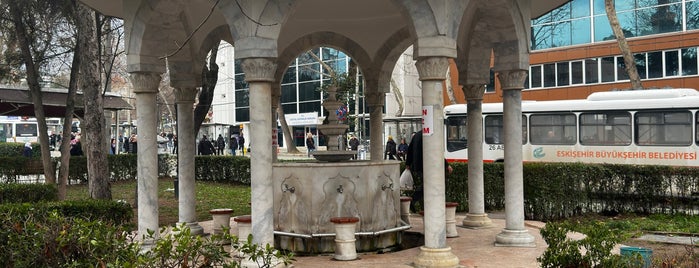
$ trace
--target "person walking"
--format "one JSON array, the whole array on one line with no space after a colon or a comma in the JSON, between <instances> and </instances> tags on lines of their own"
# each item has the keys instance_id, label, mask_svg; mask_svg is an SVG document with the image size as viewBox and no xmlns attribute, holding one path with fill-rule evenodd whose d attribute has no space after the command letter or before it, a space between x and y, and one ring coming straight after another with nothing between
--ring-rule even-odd
<instances>
[{"instance_id":1,"label":"person walking","mask_svg":"<svg viewBox=\"0 0 699 268\"><path fill-rule=\"evenodd\" d=\"M178 140L177 135L173 135L173 140L172 138L173 145L172 154L177 154L178 152Z\"/></svg>"},{"instance_id":2,"label":"person walking","mask_svg":"<svg viewBox=\"0 0 699 268\"><path fill-rule=\"evenodd\" d=\"M350 150L355 151L359 150L358 149L359 143L360 143L358 139L353 135L351 135L351 137L349 141L349 144ZM357 159L357 154L356 151L352 158L353 159Z\"/></svg>"},{"instance_id":3,"label":"person walking","mask_svg":"<svg viewBox=\"0 0 699 268\"><path fill-rule=\"evenodd\" d=\"M208 140L206 135L203 135L203 137L199 143L198 148L199 155L209 155L213 154L215 149L214 148L213 144Z\"/></svg>"},{"instance_id":4,"label":"person walking","mask_svg":"<svg viewBox=\"0 0 699 268\"><path fill-rule=\"evenodd\" d=\"M312 133L310 132L308 132L306 136L305 144L306 143L308 157L310 157L312 153L316 149L315 144Z\"/></svg>"},{"instance_id":5,"label":"person walking","mask_svg":"<svg viewBox=\"0 0 699 268\"><path fill-rule=\"evenodd\" d=\"M423 156L422 135L422 131L413 134L410 144L408 146L406 157L406 169L408 169L412 172L414 184L413 188L412 201L410 204L410 210L413 212L417 212L417 208L424 208L423 199L424 194L423 189ZM449 174L453 171L452 167L448 163L445 158L445 176ZM420 206L416 206L419 202Z\"/></svg>"},{"instance_id":6,"label":"person walking","mask_svg":"<svg viewBox=\"0 0 699 268\"><path fill-rule=\"evenodd\" d=\"M236 151L238 147L237 138L235 136L231 136L230 141L229 147L231 152L231 155L235 156L236 155Z\"/></svg>"},{"instance_id":7,"label":"person walking","mask_svg":"<svg viewBox=\"0 0 699 268\"><path fill-rule=\"evenodd\" d=\"M398 160L405 161L406 161L406 156L408 148L408 145L405 138L401 138L401 141L399 145L398 144L397 156Z\"/></svg>"},{"instance_id":8,"label":"person walking","mask_svg":"<svg viewBox=\"0 0 699 268\"><path fill-rule=\"evenodd\" d=\"M243 133L242 132L238 138L238 149L242 150L241 151L241 155L245 156L245 139L243 135Z\"/></svg>"},{"instance_id":9,"label":"person walking","mask_svg":"<svg viewBox=\"0 0 699 268\"><path fill-rule=\"evenodd\" d=\"M395 160L396 150L396 144L392 137L389 134L385 149L385 155L384 159Z\"/></svg>"},{"instance_id":10,"label":"person walking","mask_svg":"<svg viewBox=\"0 0 699 268\"><path fill-rule=\"evenodd\" d=\"M224 155L224 150L226 146L225 141L225 140L220 133L216 141L216 155Z\"/></svg>"}]
</instances>

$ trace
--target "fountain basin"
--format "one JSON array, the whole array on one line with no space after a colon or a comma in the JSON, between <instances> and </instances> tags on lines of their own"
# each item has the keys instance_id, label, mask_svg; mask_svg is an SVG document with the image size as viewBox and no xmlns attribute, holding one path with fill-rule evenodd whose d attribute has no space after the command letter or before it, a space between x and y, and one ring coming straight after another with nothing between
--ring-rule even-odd
<instances>
[{"instance_id":1,"label":"fountain basin","mask_svg":"<svg viewBox=\"0 0 699 268\"><path fill-rule=\"evenodd\" d=\"M397 247L401 241L403 227L400 219L399 161L351 161L349 162L325 162L273 163L274 211L275 247L281 249L292 251L298 254L318 254L335 252L334 227L330 219L337 217L358 217L356 231L362 235L357 237L357 252L381 251Z\"/></svg>"},{"instance_id":2,"label":"fountain basin","mask_svg":"<svg viewBox=\"0 0 699 268\"><path fill-rule=\"evenodd\" d=\"M352 158L353 156L357 155L357 151L315 151L311 153L314 158L320 161L325 162L336 162L348 160Z\"/></svg>"}]
</instances>

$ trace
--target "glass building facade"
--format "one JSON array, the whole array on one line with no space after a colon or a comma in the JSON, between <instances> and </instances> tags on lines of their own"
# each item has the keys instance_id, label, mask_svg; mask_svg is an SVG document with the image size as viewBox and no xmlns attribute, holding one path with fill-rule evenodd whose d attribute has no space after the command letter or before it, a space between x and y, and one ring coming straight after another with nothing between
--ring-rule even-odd
<instances>
[{"instance_id":1,"label":"glass building facade","mask_svg":"<svg viewBox=\"0 0 699 268\"><path fill-rule=\"evenodd\" d=\"M615 39L605 12L604 0L574 0L553 11L532 21L531 34L531 46L533 50L545 49L575 45L580 45ZM699 0L620 0L614 2L620 24L627 38L693 30L699 29Z\"/></svg>"}]
</instances>

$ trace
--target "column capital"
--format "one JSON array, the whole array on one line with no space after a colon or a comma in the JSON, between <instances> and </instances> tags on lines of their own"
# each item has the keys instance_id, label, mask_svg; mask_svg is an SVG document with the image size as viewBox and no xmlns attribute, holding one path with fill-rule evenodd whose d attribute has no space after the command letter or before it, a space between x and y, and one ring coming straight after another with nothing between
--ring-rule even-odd
<instances>
[{"instance_id":1,"label":"column capital","mask_svg":"<svg viewBox=\"0 0 699 268\"><path fill-rule=\"evenodd\" d=\"M247 58L242 61L241 66L245 74L245 82L274 82L274 76L277 66L276 62L269 58Z\"/></svg>"},{"instance_id":2,"label":"column capital","mask_svg":"<svg viewBox=\"0 0 699 268\"><path fill-rule=\"evenodd\" d=\"M449 62L447 57L426 57L418 59L416 66L419 74L419 78L421 81L430 80L442 80L446 79L446 73L449 66Z\"/></svg>"},{"instance_id":3,"label":"column capital","mask_svg":"<svg viewBox=\"0 0 699 268\"><path fill-rule=\"evenodd\" d=\"M176 99L176 103L193 103L195 100L197 93L197 89L193 87L179 87L174 89L174 91Z\"/></svg>"},{"instance_id":4,"label":"column capital","mask_svg":"<svg viewBox=\"0 0 699 268\"><path fill-rule=\"evenodd\" d=\"M499 71L497 76L503 90L520 90L524 88L524 83L528 74L528 70L522 70L516 69L514 70L507 70Z\"/></svg>"},{"instance_id":5,"label":"column capital","mask_svg":"<svg viewBox=\"0 0 699 268\"><path fill-rule=\"evenodd\" d=\"M485 91L485 85L481 84L466 84L468 85L463 85L462 89L467 100L470 101L475 100L473 101L483 100L483 96Z\"/></svg>"},{"instance_id":6,"label":"column capital","mask_svg":"<svg viewBox=\"0 0 699 268\"><path fill-rule=\"evenodd\" d=\"M162 77L160 73L154 72L132 72L129 77L131 81L134 88L134 93L157 93Z\"/></svg>"},{"instance_id":7,"label":"column capital","mask_svg":"<svg viewBox=\"0 0 699 268\"><path fill-rule=\"evenodd\" d=\"M381 107L384 105L385 99L385 93L381 92L372 92L368 93L365 93L365 98L367 106L371 107L375 107L377 106Z\"/></svg>"}]
</instances>

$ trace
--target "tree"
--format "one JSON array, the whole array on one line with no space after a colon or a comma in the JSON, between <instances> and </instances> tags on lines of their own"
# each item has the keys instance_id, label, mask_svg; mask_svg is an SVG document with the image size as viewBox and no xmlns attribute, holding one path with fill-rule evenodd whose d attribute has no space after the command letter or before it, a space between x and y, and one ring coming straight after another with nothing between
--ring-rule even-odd
<instances>
[{"instance_id":1,"label":"tree","mask_svg":"<svg viewBox=\"0 0 699 268\"><path fill-rule=\"evenodd\" d=\"M615 4L615 0L605 0L605 9L613 32L617 40L618 45L621 51L624 60L626 71L627 72L631 83L632 89L643 89L642 83L634 60L633 54L627 42L623 31L618 20L614 4Z\"/></svg>"},{"instance_id":2,"label":"tree","mask_svg":"<svg viewBox=\"0 0 699 268\"><path fill-rule=\"evenodd\" d=\"M73 2L74 13L77 30L77 39L80 50L80 81L83 91L85 111L81 136L85 146L83 150L87 156L88 186L90 197L96 199L111 199L111 192L109 182L109 166L107 160L108 146L105 131L104 101L101 84L99 32L100 16L94 11L77 2Z\"/></svg>"},{"instance_id":3,"label":"tree","mask_svg":"<svg viewBox=\"0 0 699 268\"><path fill-rule=\"evenodd\" d=\"M15 37L17 47L21 52L21 60L24 66L31 99L34 106L34 114L38 122L41 156L46 182L52 184L56 182L55 171L51 163L49 147L48 130L43 105L40 81L40 70L41 64L45 63L47 53L54 40L55 35L54 28L63 18L60 13L62 9L61 2L46 0L29 1L15 0L9 0L5 2L8 6L10 24Z\"/></svg>"},{"instance_id":4,"label":"tree","mask_svg":"<svg viewBox=\"0 0 699 268\"><path fill-rule=\"evenodd\" d=\"M219 67L216 61L220 41L214 44L210 52L208 68L205 64L202 71L202 88L198 97L198 102L194 111L194 124L195 134L199 132L201 126L207 114L210 110L213 99L215 86L218 80L218 73Z\"/></svg>"}]
</instances>

